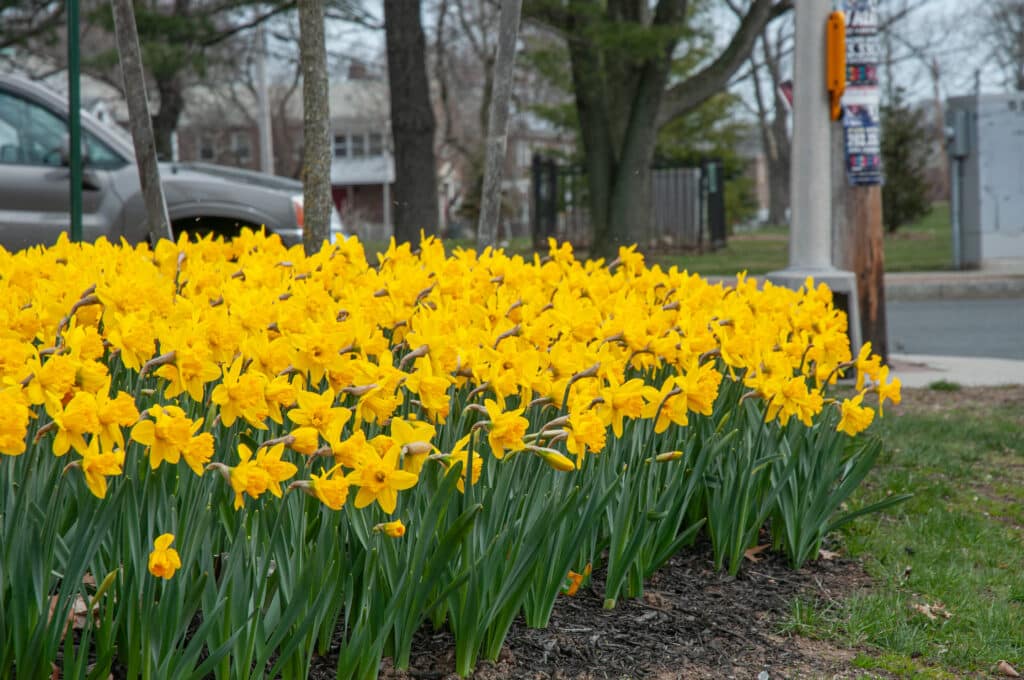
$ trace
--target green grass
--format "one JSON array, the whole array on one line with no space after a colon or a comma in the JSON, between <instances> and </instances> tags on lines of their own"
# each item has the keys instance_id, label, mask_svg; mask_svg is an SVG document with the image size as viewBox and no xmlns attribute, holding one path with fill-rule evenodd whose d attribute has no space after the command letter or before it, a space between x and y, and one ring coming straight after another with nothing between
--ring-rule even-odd
<instances>
[{"instance_id":1,"label":"green grass","mask_svg":"<svg viewBox=\"0 0 1024 680\"><path fill-rule=\"evenodd\" d=\"M967 412L952 411L884 418L875 428L887 444L887 453L853 504L873 502L889 494L914 493L914 497L887 514L862 518L843 530L841 539L848 554L863 559L875 587L826 608L814 609L805 603L795 604L784 630L807 636L831 638L843 644L868 648L854 661L857 667L908 677L962 677L966 674L988 674L999 660L1006 660L1021 671L1024 667L1024 420L1018 406ZM933 621L912 608L916 605L943 605L951 616Z\"/></svg>"},{"instance_id":2,"label":"green grass","mask_svg":"<svg viewBox=\"0 0 1024 680\"><path fill-rule=\"evenodd\" d=\"M751 274L762 274L784 268L788 262L788 229L779 227L766 227L752 233L741 234L730 237L725 248L709 253L662 256L651 259L665 266L675 265L703 275L732 275L744 269ZM891 272L944 270L951 268L952 260L951 230L948 203L936 203L929 214L917 222L900 228L895 234L887 234L884 242L886 270Z\"/></svg>"},{"instance_id":3,"label":"green grass","mask_svg":"<svg viewBox=\"0 0 1024 680\"><path fill-rule=\"evenodd\" d=\"M788 228L770 225L754 232L731 236L726 247L714 252L677 255L649 256L649 262L669 266L674 265L702 275L731 276L744 269L751 274L761 274L785 268L788 262ZM950 269L952 265L952 245L948 203L936 203L929 214L917 222L900 228L897 233L885 236L885 262L887 271L929 271ZM506 251L528 257L532 256L532 244L528 238L517 238L512 241ZM384 251L389 245L385 242L368 242L363 245L370 260L375 262L375 253ZM456 247L472 248L476 245L472 239L455 239L444 242L449 252Z\"/></svg>"}]
</instances>

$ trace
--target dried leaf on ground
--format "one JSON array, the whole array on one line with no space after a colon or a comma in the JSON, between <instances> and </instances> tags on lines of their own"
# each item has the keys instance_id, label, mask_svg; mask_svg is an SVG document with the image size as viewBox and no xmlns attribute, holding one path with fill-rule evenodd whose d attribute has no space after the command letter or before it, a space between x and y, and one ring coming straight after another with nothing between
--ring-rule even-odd
<instances>
[{"instance_id":1,"label":"dried leaf on ground","mask_svg":"<svg viewBox=\"0 0 1024 680\"><path fill-rule=\"evenodd\" d=\"M87 613L89 609L88 605L81 595L76 595L72 606L68 612L67 617L61 637L63 638L67 633L69 626L75 630L80 630L84 628L87 622ZM48 620L52 620L57 608L60 596L54 595L50 597ZM92 609L93 616L98 622L99 616L99 603L94 603Z\"/></svg>"},{"instance_id":2,"label":"dried leaf on ground","mask_svg":"<svg viewBox=\"0 0 1024 680\"><path fill-rule=\"evenodd\" d=\"M996 670L1003 676L1016 678L1021 676L1014 667L1004 660L1000 660L997 665Z\"/></svg>"},{"instance_id":3,"label":"dried leaf on ground","mask_svg":"<svg viewBox=\"0 0 1024 680\"><path fill-rule=\"evenodd\" d=\"M824 549L819 549L819 559L826 560L834 560L840 558L840 553L831 551Z\"/></svg>"},{"instance_id":4,"label":"dried leaf on ground","mask_svg":"<svg viewBox=\"0 0 1024 680\"><path fill-rule=\"evenodd\" d=\"M949 620L953 615L946 609L942 603L935 603L933 604L914 604L910 605L912 609L926 616L930 620L937 621L940 617Z\"/></svg>"},{"instance_id":5,"label":"dried leaf on ground","mask_svg":"<svg viewBox=\"0 0 1024 680\"><path fill-rule=\"evenodd\" d=\"M770 547L770 544L764 544L744 550L744 558L754 563L759 562L761 558L757 556L766 550Z\"/></svg>"}]
</instances>

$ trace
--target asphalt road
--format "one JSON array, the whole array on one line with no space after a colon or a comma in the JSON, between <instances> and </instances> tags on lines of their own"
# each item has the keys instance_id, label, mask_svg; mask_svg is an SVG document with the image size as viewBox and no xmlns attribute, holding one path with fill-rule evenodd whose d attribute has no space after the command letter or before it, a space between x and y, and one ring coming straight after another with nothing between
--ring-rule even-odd
<instances>
[{"instance_id":1,"label":"asphalt road","mask_svg":"<svg viewBox=\"0 0 1024 680\"><path fill-rule=\"evenodd\" d=\"M1024 360L1024 298L1000 299L972 299L909 301L891 301L887 303L887 320L890 351L895 353L1002 358Z\"/></svg>"}]
</instances>

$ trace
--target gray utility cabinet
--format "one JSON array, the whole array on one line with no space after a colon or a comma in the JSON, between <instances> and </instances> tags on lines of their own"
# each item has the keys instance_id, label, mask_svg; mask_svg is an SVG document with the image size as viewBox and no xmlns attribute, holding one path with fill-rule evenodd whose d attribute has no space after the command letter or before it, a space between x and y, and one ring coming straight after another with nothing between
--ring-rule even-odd
<instances>
[{"instance_id":1,"label":"gray utility cabinet","mask_svg":"<svg viewBox=\"0 0 1024 680\"><path fill-rule=\"evenodd\" d=\"M948 101L947 112L951 181L951 205L954 234L954 248L958 266L967 269L980 267L986 262L1010 258L1024 258L1024 93L994 94L952 98Z\"/></svg>"}]
</instances>

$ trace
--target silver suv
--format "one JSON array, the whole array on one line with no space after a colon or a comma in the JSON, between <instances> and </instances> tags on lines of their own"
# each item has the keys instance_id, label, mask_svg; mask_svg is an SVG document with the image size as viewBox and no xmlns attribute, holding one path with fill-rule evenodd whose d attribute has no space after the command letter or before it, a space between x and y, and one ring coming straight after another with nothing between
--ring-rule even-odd
<instances>
[{"instance_id":1,"label":"silver suv","mask_svg":"<svg viewBox=\"0 0 1024 680\"><path fill-rule=\"evenodd\" d=\"M70 225L69 169L67 165L67 102L42 85L19 77L0 74L0 244L11 251L38 244L52 244ZM278 234L288 246L303 241L302 183L262 173L203 163L161 163L160 172L173 231L201 234L212 232L230 237L246 225ZM90 241L104 235L114 243L122 237L133 243L146 240L145 211L132 145L128 139L82 111L82 136L85 156L82 189L84 239ZM332 211L331 241L344 233L339 215Z\"/></svg>"}]
</instances>

